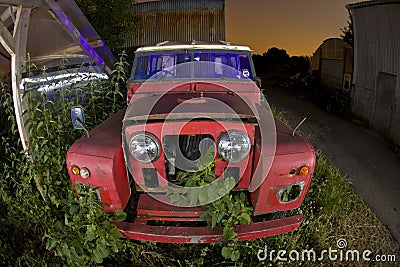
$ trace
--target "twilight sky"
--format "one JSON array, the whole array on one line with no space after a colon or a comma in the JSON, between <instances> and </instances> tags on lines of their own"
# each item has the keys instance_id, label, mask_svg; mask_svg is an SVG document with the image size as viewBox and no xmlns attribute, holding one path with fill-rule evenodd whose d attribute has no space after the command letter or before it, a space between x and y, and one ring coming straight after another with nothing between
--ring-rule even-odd
<instances>
[{"instance_id":1,"label":"twilight sky","mask_svg":"<svg viewBox=\"0 0 400 267\"><path fill-rule=\"evenodd\" d=\"M226 0L226 30L227 40L233 43L248 45L253 49L253 53L262 53L274 46L286 50L289 55L312 55L313 53L325 39L332 37L339 37L341 32L340 29L347 25L348 12L344 5L351 3L358 2L361 0L248 0Z\"/></svg>"},{"instance_id":2,"label":"twilight sky","mask_svg":"<svg viewBox=\"0 0 400 267\"><path fill-rule=\"evenodd\" d=\"M339 37L341 32L340 29L347 25L348 12L344 5L362 0L225 0L226 26L226 36L228 41L232 43L246 45L252 48L254 53L260 54L268 50L268 48L275 46L286 50L289 55L312 55L313 53L325 39L332 37ZM136 2L145 2L150 0L136 0Z\"/></svg>"}]
</instances>

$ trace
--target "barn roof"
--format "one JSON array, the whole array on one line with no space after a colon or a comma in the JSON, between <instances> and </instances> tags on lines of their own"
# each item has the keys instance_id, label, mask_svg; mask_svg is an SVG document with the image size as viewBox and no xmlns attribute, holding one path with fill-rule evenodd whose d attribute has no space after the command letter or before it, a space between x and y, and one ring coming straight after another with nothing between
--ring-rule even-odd
<instances>
[{"instance_id":1,"label":"barn roof","mask_svg":"<svg viewBox=\"0 0 400 267\"><path fill-rule=\"evenodd\" d=\"M368 7L380 5L393 4L400 4L400 0L372 0L370 1L366 1L358 2L351 4L346 5L347 10L348 9L352 9Z\"/></svg>"}]
</instances>

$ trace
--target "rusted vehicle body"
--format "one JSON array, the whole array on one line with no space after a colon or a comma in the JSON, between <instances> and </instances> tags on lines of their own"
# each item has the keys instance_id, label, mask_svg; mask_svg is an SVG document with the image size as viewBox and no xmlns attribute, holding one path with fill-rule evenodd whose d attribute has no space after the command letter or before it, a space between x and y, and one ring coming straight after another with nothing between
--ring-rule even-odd
<instances>
[{"instance_id":1,"label":"rusted vehicle body","mask_svg":"<svg viewBox=\"0 0 400 267\"><path fill-rule=\"evenodd\" d=\"M223 179L228 176L235 178L236 184L233 190L245 192L253 208L252 220L249 224L236 226L239 240L246 240L274 235L292 231L299 227L304 215L282 216L282 212L300 207L311 181L315 165L315 152L311 145L279 120L272 117L273 125L263 133L261 127L264 121L262 109L262 93L258 87L249 47L226 44L200 44L174 45L165 44L137 49L127 94L128 106L92 130L89 137L83 137L72 145L67 154L67 166L72 184L85 183L97 188L99 197L103 204L105 212L120 210L133 211L133 218L124 222L115 222L123 236L133 239L160 242L187 243L212 243L223 238L222 228L211 228L198 218L204 211L199 207L178 206L170 204L166 192L169 184L178 183L177 171L184 169L179 165L179 161L197 162L206 138L213 149L215 158L223 158L215 162L214 175ZM270 134L274 144L261 140ZM187 164L188 171L194 166Z\"/></svg>"}]
</instances>

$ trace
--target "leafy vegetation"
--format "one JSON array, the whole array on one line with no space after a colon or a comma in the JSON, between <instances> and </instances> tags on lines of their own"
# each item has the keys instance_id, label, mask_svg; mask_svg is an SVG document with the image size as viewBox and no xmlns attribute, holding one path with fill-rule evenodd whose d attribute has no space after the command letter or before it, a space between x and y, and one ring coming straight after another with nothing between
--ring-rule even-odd
<instances>
[{"instance_id":1,"label":"leafy vegetation","mask_svg":"<svg viewBox=\"0 0 400 267\"><path fill-rule=\"evenodd\" d=\"M349 16L346 26L340 29L341 33L340 37L346 42L352 46L353 46L354 41L353 26L353 22L351 16Z\"/></svg>"},{"instance_id":2,"label":"leafy vegetation","mask_svg":"<svg viewBox=\"0 0 400 267\"><path fill-rule=\"evenodd\" d=\"M119 81L124 79L124 67L127 63L122 59L116 65L113 78L109 81L88 81L86 88L75 88L61 89L59 98L50 100L44 92L39 96L35 90L26 90L24 97L28 104L26 115L29 126L30 146L27 153L23 152L18 136L9 87L3 83L2 101L7 117L7 131L2 136L1 144L2 156L0 171L2 177L0 181L1 213L0 233L2 236L0 265L14 265L20 262L29 265L41 265L64 262L72 266L99 263L111 253L117 252L122 246L121 236L112 223L113 218L105 214L93 190L80 188L80 198L78 198L70 182L65 166L65 155L68 148L81 134L70 127L69 109L78 104L85 106L91 127L106 119L110 114L124 106L124 98L118 89ZM35 69L34 65L28 64L28 75Z\"/></svg>"},{"instance_id":3,"label":"leafy vegetation","mask_svg":"<svg viewBox=\"0 0 400 267\"><path fill-rule=\"evenodd\" d=\"M237 234L233 227L240 224L247 224L251 221L250 217L253 209L248 202L246 196L243 192L233 192L232 190L236 183L234 177L228 177L216 180L214 169L215 164L213 147L210 147L198 166L199 171L191 172L182 172L179 180L183 182L183 188L175 189L170 189L168 193L172 203L176 203L183 205L190 203L190 205L200 205L205 211L200 218L200 220L206 220L211 218L210 224L211 228L218 226L222 226L225 243L221 251L222 256L226 259L230 259L237 262L240 256L240 250L235 248L235 244L238 240Z\"/></svg>"},{"instance_id":4,"label":"leafy vegetation","mask_svg":"<svg viewBox=\"0 0 400 267\"><path fill-rule=\"evenodd\" d=\"M121 47L125 41L123 35L134 32L136 27L137 19L130 10L133 2L132 0L76 0L76 2L80 8L102 39L115 54L121 53Z\"/></svg>"},{"instance_id":5,"label":"leafy vegetation","mask_svg":"<svg viewBox=\"0 0 400 267\"><path fill-rule=\"evenodd\" d=\"M283 69L291 75L298 73L307 73L310 65L310 58L306 56L289 56L286 51L287 50L276 48L278 47L272 47L262 54L260 55L258 54L252 55L255 67L258 72L265 72L269 73L275 70L279 69L279 70Z\"/></svg>"},{"instance_id":6,"label":"leafy vegetation","mask_svg":"<svg viewBox=\"0 0 400 267\"><path fill-rule=\"evenodd\" d=\"M334 264L327 259L321 262L282 262L268 259L260 262L256 253L266 247L271 250L313 249L318 252L331 247L336 249L336 242L340 237L347 240L349 249L370 250L377 254L393 254L400 258L399 248L385 228L337 170L327 164L321 152L319 154L313 180L302 207L292 213L303 213L306 219L296 232L256 240L236 242L234 248L225 247L222 256L220 244L167 244L133 241L122 238L112 223L113 219L122 220L126 214L121 213L110 215L105 215L95 195L95 189L78 186L79 199L71 184L65 166L65 154L69 146L83 134L70 126L69 112L71 105L84 105L89 129L92 128L125 105L119 84L125 77L124 67L126 63L122 58L116 67L113 80L99 82L89 81L85 88L71 88L63 92L60 99L51 101L43 95L40 102L27 93L30 105L28 111L31 139L31 149L28 155L23 151L18 135L14 117L10 89L6 84L2 84L2 101L6 125L2 132L0 147L0 233L0 265L5 266L23 265L36 266L56 265L87 266L101 265L106 266L212 266L230 265L247 266L308 265ZM247 222L247 216L237 212L238 207L245 203L241 194L231 197L228 193L229 200L223 200L208 207L209 215L214 218L215 225L230 225L235 220ZM227 240L235 240L234 233L226 232ZM195 183L206 182L204 172ZM349 262L349 264L363 266L364 262ZM237 258L239 252L241 257L235 262L231 262ZM226 215L231 212L234 216Z\"/></svg>"},{"instance_id":7,"label":"leafy vegetation","mask_svg":"<svg viewBox=\"0 0 400 267\"><path fill-rule=\"evenodd\" d=\"M311 59L309 56L289 56L285 50L274 47L272 47L262 54L255 54L252 56L257 73L262 79L264 86L268 83L270 85L292 86L290 82L295 83L293 82L299 83L292 87L298 87L300 83L302 78L305 77L309 70ZM289 79L294 76L299 81Z\"/></svg>"}]
</instances>

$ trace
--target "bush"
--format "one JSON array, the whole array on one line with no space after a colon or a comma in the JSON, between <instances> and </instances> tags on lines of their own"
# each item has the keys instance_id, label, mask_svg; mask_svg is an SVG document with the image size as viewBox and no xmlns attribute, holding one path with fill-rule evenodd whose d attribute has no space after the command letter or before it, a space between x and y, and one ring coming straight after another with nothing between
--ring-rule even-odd
<instances>
[{"instance_id":1,"label":"bush","mask_svg":"<svg viewBox=\"0 0 400 267\"><path fill-rule=\"evenodd\" d=\"M125 106L124 96L120 93L119 82L125 79L125 70L126 62L123 57L116 65L114 76L109 81L89 81L84 88L70 88L60 91L60 98L49 101L44 93L38 98L34 96L33 90L27 90L24 97L28 104L26 123L29 125L29 150L25 153L18 138L9 86L2 84L2 101L7 119L6 131L2 135L1 146L2 154L0 170L2 177L0 181L0 200L1 214L0 233L3 237L0 245L1 265L13 265L20 263L31 265L41 265L65 262L71 265L89 265L93 263L101 263L109 254L118 252L123 244L120 233L112 223L113 218L104 213L93 189L81 188L79 199L71 184L65 166L65 157L68 147L83 134L72 129L69 114L70 108L75 105L81 105L85 107L90 129Z\"/></svg>"}]
</instances>

